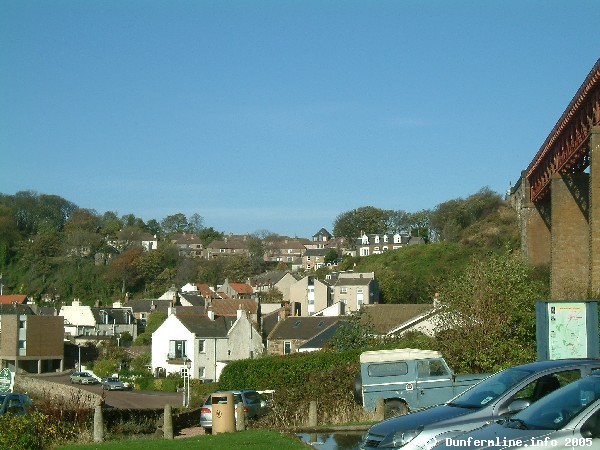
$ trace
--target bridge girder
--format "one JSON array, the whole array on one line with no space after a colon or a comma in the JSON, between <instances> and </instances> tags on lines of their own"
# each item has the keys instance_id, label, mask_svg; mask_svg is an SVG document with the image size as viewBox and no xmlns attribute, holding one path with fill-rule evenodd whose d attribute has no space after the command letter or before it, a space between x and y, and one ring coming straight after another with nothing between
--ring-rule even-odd
<instances>
[{"instance_id":1,"label":"bridge girder","mask_svg":"<svg viewBox=\"0 0 600 450\"><path fill-rule=\"evenodd\" d=\"M579 173L584 171L590 164L589 138L592 127L600 125L600 58L592 69L527 169L525 174L530 187L530 201L539 202L548 196L550 192L550 182L553 174Z\"/></svg>"}]
</instances>

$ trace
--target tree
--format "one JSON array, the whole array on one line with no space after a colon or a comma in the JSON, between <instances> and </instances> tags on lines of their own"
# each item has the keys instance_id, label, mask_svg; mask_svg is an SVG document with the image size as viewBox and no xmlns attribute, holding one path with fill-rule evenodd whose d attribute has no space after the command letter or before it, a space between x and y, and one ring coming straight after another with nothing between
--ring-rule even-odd
<instances>
[{"instance_id":1,"label":"tree","mask_svg":"<svg viewBox=\"0 0 600 450\"><path fill-rule=\"evenodd\" d=\"M544 285L530 277L530 269L523 260L519 252L507 251L501 254L492 254L486 259L474 258L463 273L452 279L441 292L442 311L438 316L438 327L443 330L438 335L439 348L460 372L493 372L508 366L534 360L536 351L535 318L535 301L546 296Z\"/></svg>"},{"instance_id":2,"label":"tree","mask_svg":"<svg viewBox=\"0 0 600 450\"><path fill-rule=\"evenodd\" d=\"M203 228L198 232L196 233L198 237L202 242L203 246L205 247L215 240L219 240L223 238L223 233L216 230L212 227Z\"/></svg>"},{"instance_id":3,"label":"tree","mask_svg":"<svg viewBox=\"0 0 600 450\"><path fill-rule=\"evenodd\" d=\"M339 256L338 252L335 248L332 248L325 254L324 258L325 264L330 263L332 264L338 261Z\"/></svg>"},{"instance_id":4,"label":"tree","mask_svg":"<svg viewBox=\"0 0 600 450\"><path fill-rule=\"evenodd\" d=\"M190 217L188 221L188 225L187 230L190 233L197 233L201 231L203 227L203 224L204 220L202 216L197 213L193 213Z\"/></svg>"},{"instance_id":5,"label":"tree","mask_svg":"<svg viewBox=\"0 0 600 450\"><path fill-rule=\"evenodd\" d=\"M135 341L135 345L147 345L151 343L151 339L152 333L158 329L167 318L167 314L163 312L159 311L154 311L149 315L144 332L139 335L138 336Z\"/></svg>"},{"instance_id":6,"label":"tree","mask_svg":"<svg viewBox=\"0 0 600 450\"><path fill-rule=\"evenodd\" d=\"M474 194L465 199L455 199L444 202L440 204L431 212L430 219L431 228L441 240L451 242L458 242L462 237L462 233L466 228L498 208L503 202L499 194L495 193L488 187L484 187Z\"/></svg>"},{"instance_id":7,"label":"tree","mask_svg":"<svg viewBox=\"0 0 600 450\"><path fill-rule=\"evenodd\" d=\"M139 272L136 263L137 259L142 255L143 251L142 247L131 247L123 252L114 260L108 265L107 276L110 281L121 283L121 292L124 293L127 291L135 291L140 278Z\"/></svg>"},{"instance_id":8,"label":"tree","mask_svg":"<svg viewBox=\"0 0 600 450\"><path fill-rule=\"evenodd\" d=\"M363 350L367 348L374 333L373 327L370 321L364 313L364 310L359 310L341 323L339 327L328 343L328 347L337 352L343 352L353 350Z\"/></svg>"},{"instance_id":9,"label":"tree","mask_svg":"<svg viewBox=\"0 0 600 450\"><path fill-rule=\"evenodd\" d=\"M103 237L115 238L118 231L122 229L124 224L119 218L115 212L108 211L104 213L100 219L100 229L99 231Z\"/></svg>"},{"instance_id":10,"label":"tree","mask_svg":"<svg viewBox=\"0 0 600 450\"><path fill-rule=\"evenodd\" d=\"M384 210L370 206L365 206L338 215L334 221L333 234L338 237L345 237L350 244L363 233L369 234L384 233L388 231L390 224L390 219L392 215L392 211Z\"/></svg>"},{"instance_id":11,"label":"tree","mask_svg":"<svg viewBox=\"0 0 600 450\"><path fill-rule=\"evenodd\" d=\"M173 234L187 232L189 227L188 221L184 213L178 213L176 214L167 216L161 221L161 225L163 232L167 235L171 235Z\"/></svg>"}]
</instances>

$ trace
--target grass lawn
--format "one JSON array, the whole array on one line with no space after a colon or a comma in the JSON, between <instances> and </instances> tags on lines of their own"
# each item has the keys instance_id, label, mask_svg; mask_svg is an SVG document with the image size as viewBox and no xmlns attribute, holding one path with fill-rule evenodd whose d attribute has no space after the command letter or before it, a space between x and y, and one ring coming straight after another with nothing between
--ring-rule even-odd
<instances>
[{"instance_id":1,"label":"grass lawn","mask_svg":"<svg viewBox=\"0 0 600 450\"><path fill-rule=\"evenodd\" d=\"M60 449L77 450L88 450L103 449L118 450L122 449L133 450L137 449L150 450L164 450L175 449L180 450L201 448L204 450L234 448L241 448L245 450L280 449L301 449L305 450L308 446L295 438L276 431L256 429L233 433L222 433L215 435L204 435L187 438L180 438L172 440L158 439L108 441L103 443L79 445L70 445L59 447Z\"/></svg>"}]
</instances>

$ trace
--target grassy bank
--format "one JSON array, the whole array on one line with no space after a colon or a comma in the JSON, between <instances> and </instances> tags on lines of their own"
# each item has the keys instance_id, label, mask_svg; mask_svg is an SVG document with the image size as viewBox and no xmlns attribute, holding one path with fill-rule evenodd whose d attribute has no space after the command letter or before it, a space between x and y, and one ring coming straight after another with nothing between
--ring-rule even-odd
<instances>
[{"instance_id":1,"label":"grassy bank","mask_svg":"<svg viewBox=\"0 0 600 450\"><path fill-rule=\"evenodd\" d=\"M59 449L72 450L101 450L105 449L116 450L166 450L175 449L180 450L201 448L206 450L243 447L245 450L280 449L306 449L307 445L296 438L276 431L256 429L233 433L223 433L216 435L206 435L171 440L159 439L123 440L93 444L77 445L70 445L59 447Z\"/></svg>"}]
</instances>

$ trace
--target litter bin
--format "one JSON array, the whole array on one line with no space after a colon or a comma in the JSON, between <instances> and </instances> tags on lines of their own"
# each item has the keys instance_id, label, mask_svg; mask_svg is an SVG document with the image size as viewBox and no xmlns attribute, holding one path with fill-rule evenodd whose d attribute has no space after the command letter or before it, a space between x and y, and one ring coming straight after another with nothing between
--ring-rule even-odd
<instances>
[{"instance_id":1,"label":"litter bin","mask_svg":"<svg viewBox=\"0 0 600 450\"><path fill-rule=\"evenodd\" d=\"M233 393L216 393L211 395L212 413L212 433L215 434L225 432L236 432L235 421L235 406Z\"/></svg>"}]
</instances>

